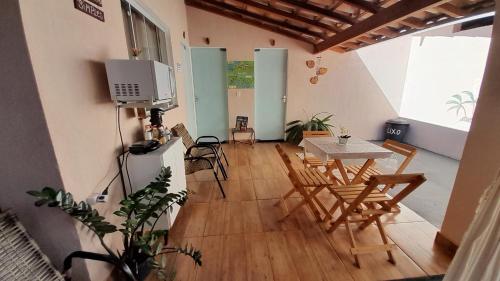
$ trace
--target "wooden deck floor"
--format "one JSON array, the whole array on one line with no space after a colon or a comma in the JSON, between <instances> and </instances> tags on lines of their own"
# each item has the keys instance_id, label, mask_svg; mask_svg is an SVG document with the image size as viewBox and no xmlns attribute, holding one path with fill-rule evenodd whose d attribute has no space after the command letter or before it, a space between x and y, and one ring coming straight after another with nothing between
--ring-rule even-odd
<instances>
[{"instance_id":1,"label":"wooden deck floor","mask_svg":"<svg viewBox=\"0 0 500 281\"><path fill-rule=\"evenodd\" d=\"M190 244L202 250L203 267L195 267L189 258L179 255L169 256L169 263L177 269L176 280L220 281L263 280L287 281L300 280L305 281L328 280L333 281L356 280L386 280L446 273L445 272L451 259L433 245L436 228L409 209L403 206L401 214L384 216L384 221L388 235L397 246L394 252L397 265L389 264L386 253L367 254L360 257L362 265L361 269L354 266L345 229L341 227L331 234L327 234L319 223L315 222L308 210L304 208L283 223L279 223L278 219L282 214L282 208L274 206L281 194L290 189L291 185L272 143L259 143L252 148L247 145L226 145L225 150L230 162L229 173L230 179L223 184L228 198L222 199L212 175L202 172L188 177L188 188L195 192L181 211L171 232L171 242L179 244ZM354 231L360 244L373 242L380 243L380 237L374 225L362 231ZM286 144L285 147L299 166L301 161L292 154L299 149ZM322 200L333 200L330 195L325 193ZM291 205L300 198L292 198L287 202Z\"/></svg>"}]
</instances>

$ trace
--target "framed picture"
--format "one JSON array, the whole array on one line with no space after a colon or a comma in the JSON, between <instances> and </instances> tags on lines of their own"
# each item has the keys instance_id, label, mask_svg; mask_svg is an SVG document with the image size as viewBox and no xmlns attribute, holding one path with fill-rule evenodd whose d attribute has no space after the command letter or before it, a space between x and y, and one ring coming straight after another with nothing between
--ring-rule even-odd
<instances>
[{"instance_id":1,"label":"framed picture","mask_svg":"<svg viewBox=\"0 0 500 281\"><path fill-rule=\"evenodd\" d=\"M248 127L248 117L244 116L237 116L236 119L236 123L235 128L240 131L246 131Z\"/></svg>"}]
</instances>

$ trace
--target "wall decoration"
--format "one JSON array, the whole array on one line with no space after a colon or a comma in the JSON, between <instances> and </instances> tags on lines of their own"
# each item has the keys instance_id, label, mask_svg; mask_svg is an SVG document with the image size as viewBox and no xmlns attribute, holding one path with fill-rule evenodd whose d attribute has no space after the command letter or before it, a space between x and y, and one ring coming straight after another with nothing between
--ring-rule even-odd
<instances>
[{"instance_id":1,"label":"wall decoration","mask_svg":"<svg viewBox=\"0 0 500 281\"><path fill-rule=\"evenodd\" d=\"M315 64L314 60L308 60L307 59L306 64L308 67L308 68L312 68L316 65Z\"/></svg>"},{"instance_id":2,"label":"wall decoration","mask_svg":"<svg viewBox=\"0 0 500 281\"><path fill-rule=\"evenodd\" d=\"M321 76L327 73L328 72L328 68L324 67L321 67L321 58L320 56L316 58L316 61L312 60L307 60L306 63L307 67L311 69L315 67L315 75L310 78L310 80L309 80L311 84L317 84L319 80L319 76Z\"/></svg>"},{"instance_id":3,"label":"wall decoration","mask_svg":"<svg viewBox=\"0 0 500 281\"><path fill-rule=\"evenodd\" d=\"M463 91L459 94L453 94L445 104L449 106L447 111L454 111L457 118L459 122L463 122L472 123L472 117L474 113L477 102L476 96L473 92L469 91Z\"/></svg>"},{"instance_id":4,"label":"wall decoration","mask_svg":"<svg viewBox=\"0 0 500 281\"><path fill-rule=\"evenodd\" d=\"M236 119L236 123L235 128L239 131L246 131L248 127L248 117L246 116L237 116Z\"/></svg>"},{"instance_id":5,"label":"wall decoration","mask_svg":"<svg viewBox=\"0 0 500 281\"><path fill-rule=\"evenodd\" d=\"M100 7L102 7L102 0L87 0L90 2Z\"/></svg>"},{"instance_id":6,"label":"wall decoration","mask_svg":"<svg viewBox=\"0 0 500 281\"><path fill-rule=\"evenodd\" d=\"M93 17L103 22L105 22L104 13L103 11L89 3L88 3L84 0L74 0L74 5L75 9L76 9ZM93 0L90 2L94 3L95 2L100 3L100 6L102 6L102 0Z\"/></svg>"},{"instance_id":7,"label":"wall decoration","mask_svg":"<svg viewBox=\"0 0 500 281\"><path fill-rule=\"evenodd\" d=\"M228 89L254 89L254 61L232 61L227 63L227 73Z\"/></svg>"}]
</instances>

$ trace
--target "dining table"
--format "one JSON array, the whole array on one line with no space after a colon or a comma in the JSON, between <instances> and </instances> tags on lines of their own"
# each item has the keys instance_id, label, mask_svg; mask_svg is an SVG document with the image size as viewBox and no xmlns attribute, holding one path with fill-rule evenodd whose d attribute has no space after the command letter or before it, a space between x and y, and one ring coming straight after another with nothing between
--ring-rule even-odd
<instances>
[{"instance_id":1,"label":"dining table","mask_svg":"<svg viewBox=\"0 0 500 281\"><path fill-rule=\"evenodd\" d=\"M366 172L369 167L373 165L376 159L389 158L393 153L392 151L365 140L351 136L346 144L339 144L337 137L317 137L315 138L304 138L304 153L311 153L322 161L325 165L330 160L334 160L336 167L339 171L343 181L337 181L343 185L347 185L358 184L362 182L362 175ZM344 161L346 160L365 160L364 164L352 180L348 176Z\"/></svg>"}]
</instances>

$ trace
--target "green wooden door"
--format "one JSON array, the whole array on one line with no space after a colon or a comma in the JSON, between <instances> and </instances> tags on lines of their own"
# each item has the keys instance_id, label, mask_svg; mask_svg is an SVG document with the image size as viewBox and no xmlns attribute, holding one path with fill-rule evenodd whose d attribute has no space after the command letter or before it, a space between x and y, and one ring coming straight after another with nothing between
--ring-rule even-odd
<instances>
[{"instance_id":1,"label":"green wooden door","mask_svg":"<svg viewBox=\"0 0 500 281\"><path fill-rule=\"evenodd\" d=\"M227 140L228 132L228 104L227 97L226 74L227 57L225 49L217 48L192 48L191 51L194 88L196 113L197 133L198 136L217 136L221 141Z\"/></svg>"},{"instance_id":2,"label":"green wooden door","mask_svg":"<svg viewBox=\"0 0 500 281\"><path fill-rule=\"evenodd\" d=\"M287 62L288 54L286 49L255 49L255 127L257 140L283 140L285 131L286 86L287 82Z\"/></svg>"}]
</instances>

